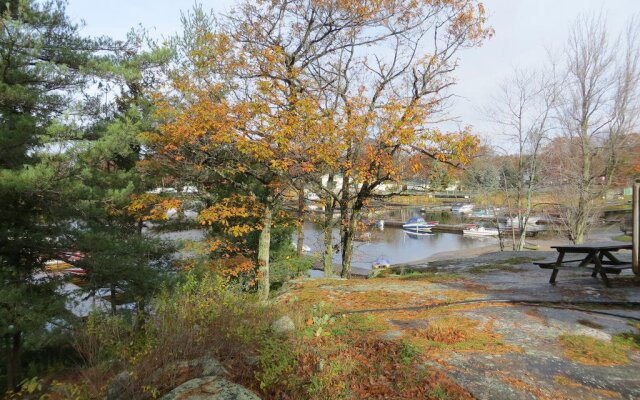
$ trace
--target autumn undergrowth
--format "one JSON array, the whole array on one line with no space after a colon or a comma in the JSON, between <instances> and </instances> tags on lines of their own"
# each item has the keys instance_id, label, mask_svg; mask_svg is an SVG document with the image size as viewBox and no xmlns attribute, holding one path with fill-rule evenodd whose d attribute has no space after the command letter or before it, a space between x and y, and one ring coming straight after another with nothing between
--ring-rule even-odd
<instances>
[{"instance_id":1,"label":"autumn undergrowth","mask_svg":"<svg viewBox=\"0 0 640 400\"><path fill-rule=\"evenodd\" d=\"M569 359L581 364L588 365L610 366L627 364L629 361L628 353L632 350L636 350L640 349L640 341L637 334L630 333L624 334L614 336L610 342L583 335L562 335L559 337L560 343L563 348L565 356Z\"/></svg>"},{"instance_id":2,"label":"autumn undergrowth","mask_svg":"<svg viewBox=\"0 0 640 400\"><path fill-rule=\"evenodd\" d=\"M228 378L237 382L255 382L255 359L274 338L269 326L276 313L275 308L257 302L254 294L242 290L241 286L211 272L195 270L184 274L175 288L163 290L153 303L144 325L139 326L125 316L113 316L101 314L91 314L83 331L77 335L75 346L85 361L74 378L52 382L46 389L50 398L104 398L108 387L118 381L120 398L145 399L156 398L190 379L197 377L200 372L197 368L180 367L181 362L208 357L218 359L229 372Z\"/></svg>"}]
</instances>

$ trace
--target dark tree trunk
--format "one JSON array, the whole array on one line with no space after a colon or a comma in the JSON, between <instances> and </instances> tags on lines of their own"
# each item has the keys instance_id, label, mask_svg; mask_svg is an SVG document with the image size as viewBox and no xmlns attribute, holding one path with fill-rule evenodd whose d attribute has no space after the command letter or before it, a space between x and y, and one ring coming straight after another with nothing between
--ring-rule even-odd
<instances>
[{"instance_id":1,"label":"dark tree trunk","mask_svg":"<svg viewBox=\"0 0 640 400\"><path fill-rule=\"evenodd\" d=\"M304 238L304 226L303 228L304 220L305 201L304 194L304 189L300 189L298 193L298 200L297 217L298 221L297 232L297 248L296 248L298 256L302 256L303 252Z\"/></svg>"},{"instance_id":2,"label":"dark tree trunk","mask_svg":"<svg viewBox=\"0 0 640 400\"><path fill-rule=\"evenodd\" d=\"M111 311L113 315L115 315L117 311L116 306L116 286L115 284L111 284L110 287L110 295Z\"/></svg>"},{"instance_id":3,"label":"dark tree trunk","mask_svg":"<svg viewBox=\"0 0 640 400\"><path fill-rule=\"evenodd\" d=\"M22 354L22 341L21 332L17 332L6 336L7 360L7 388L15 390L19 389L19 385L21 380L22 370L21 372Z\"/></svg>"}]
</instances>

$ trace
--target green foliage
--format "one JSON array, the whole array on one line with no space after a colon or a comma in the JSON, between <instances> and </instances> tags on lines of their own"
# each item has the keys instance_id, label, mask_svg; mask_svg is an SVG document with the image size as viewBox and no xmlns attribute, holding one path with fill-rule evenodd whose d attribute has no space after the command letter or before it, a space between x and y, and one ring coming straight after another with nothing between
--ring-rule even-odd
<instances>
[{"instance_id":1,"label":"green foliage","mask_svg":"<svg viewBox=\"0 0 640 400\"><path fill-rule=\"evenodd\" d=\"M282 259L278 259L271 264L271 282L284 282L290 279L306 275L306 274L311 268L314 261L313 257L304 255L302 256L297 256L294 251L291 256L286 257Z\"/></svg>"},{"instance_id":2,"label":"green foliage","mask_svg":"<svg viewBox=\"0 0 640 400\"><path fill-rule=\"evenodd\" d=\"M297 365L297 357L290 347L283 338L273 337L268 337L262 343L258 360L258 364L259 368L256 377L260 383L260 388L264 389L273 387L277 385L283 385L289 387L295 385L295 377L294 370Z\"/></svg>"},{"instance_id":3,"label":"green foliage","mask_svg":"<svg viewBox=\"0 0 640 400\"><path fill-rule=\"evenodd\" d=\"M439 386L438 386L434 388L430 390L429 389L428 396L429 396L439 400L446 400L453 399L445 389Z\"/></svg>"},{"instance_id":4,"label":"green foliage","mask_svg":"<svg viewBox=\"0 0 640 400\"><path fill-rule=\"evenodd\" d=\"M0 92L0 207L0 308L0 324L14 339L11 343L4 341L0 344L7 355L8 384L15 387L20 378L21 355L26 345L30 351L47 342L38 338L48 334L42 329L46 322L65 317L63 302L56 290L57 282L45 278L32 279L33 275L43 269L43 263L65 247L71 225L77 218L76 201L78 185L77 175L71 172L75 165L70 155L68 139L79 139L76 129L66 116L69 111L80 106L76 101L92 74L91 63L101 57L96 53L116 44L106 39L96 40L80 37L77 26L65 15L65 2L22 0L2 3L0 18Z\"/></svg>"},{"instance_id":5,"label":"green foliage","mask_svg":"<svg viewBox=\"0 0 640 400\"><path fill-rule=\"evenodd\" d=\"M401 343L401 347L398 355L402 363L406 365L412 364L415 360L416 356L420 354L420 349L415 345L409 341L403 340Z\"/></svg>"}]
</instances>

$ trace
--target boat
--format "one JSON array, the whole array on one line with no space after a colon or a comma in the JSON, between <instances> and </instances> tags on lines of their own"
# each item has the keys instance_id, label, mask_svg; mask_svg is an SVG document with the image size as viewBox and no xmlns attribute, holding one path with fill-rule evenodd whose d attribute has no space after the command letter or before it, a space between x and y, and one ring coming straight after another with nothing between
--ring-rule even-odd
<instances>
[{"instance_id":1,"label":"boat","mask_svg":"<svg viewBox=\"0 0 640 400\"><path fill-rule=\"evenodd\" d=\"M403 230L403 231L406 235L407 236L412 239L416 239L420 238L424 236L430 236L435 234L430 231L426 231L418 232L413 231Z\"/></svg>"},{"instance_id":2,"label":"boat","mask_svg":"<svg viewBox=\"0 0 640 400\"><path fill-rule=\"evenodd\" d=\"M463 235L472 236L484 237L491 236L496 236L500 235L498 229L492 228L486 228L481 226L479 227L472 227L467 229L463 229Z\"/></svg>"},{"instance_id":3,"label":"boat","mask_svg":"<svg viewBox=\"0 0 640 400\"><path fill-rule=\"evenodd\" d=\"M431 232L431 228L437 225L439 223L436 221L426 221L421 217L413 217L403 224L402 227L406 232L417 233L424 233Z\"/></svg>"},{"instance_id":4,"label":"boat","mask_svg":"<svg viewBox=\"0 0 640 400\"><path fill-rule=\"evenodd\" d=\"M455 214L467 215L472 213L474 208L473 204L465 203L457 203L453 205L452 204L451 211L454 215Z\"/></svg>"},{"instance_id":5,"label":"boat","mask_svg":"<svg viewBox=\"0 0 640 400\"><path fill-rule=\"evenodd\" d=\"M382 257L380 257L378 258L372 262L372 269L387 268L391 266L390 262L386 259Z\"/></svg>"}]
</instances>

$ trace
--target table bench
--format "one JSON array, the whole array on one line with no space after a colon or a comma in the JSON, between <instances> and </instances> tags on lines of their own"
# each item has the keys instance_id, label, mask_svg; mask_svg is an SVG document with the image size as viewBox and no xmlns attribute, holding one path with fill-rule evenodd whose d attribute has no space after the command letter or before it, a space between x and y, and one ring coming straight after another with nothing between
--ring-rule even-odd
<instances>
[{"instance_id":1,"label":"table bench","mask_svg":"<svg viewBox=\"0 0 640 400\"><path fill-rule=\"evenodd\" d=\"M614 243L608 242L606 243L600 243L573 245L555 246L550 246L558 251L558 259L554 262L536 262L535 264L544 269L551 269L553 270L549 283L554 284L558 273L561 268L565 268L570 266L565 264L579 262L579 268L589 264L594 264L592 277L596 277L599 274L607 287L610 287L610 282L606 273L618 274L624 269L631 268L631 264L623 262L611 253L624 249L632 249L632 244ZM582 259L564 260L564 256L568 253L573 254L582 254L586 255Z\"/></svg>"}]
</instances>

